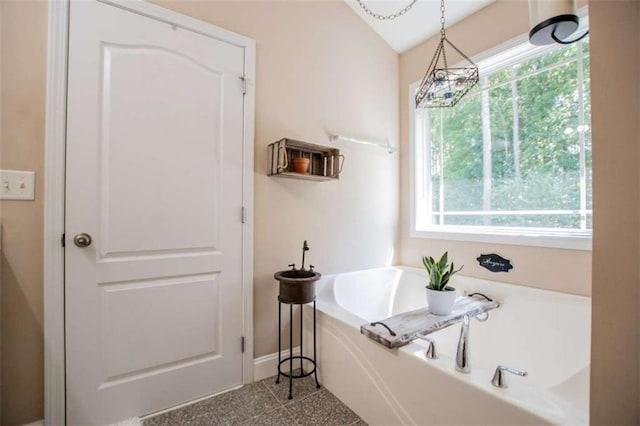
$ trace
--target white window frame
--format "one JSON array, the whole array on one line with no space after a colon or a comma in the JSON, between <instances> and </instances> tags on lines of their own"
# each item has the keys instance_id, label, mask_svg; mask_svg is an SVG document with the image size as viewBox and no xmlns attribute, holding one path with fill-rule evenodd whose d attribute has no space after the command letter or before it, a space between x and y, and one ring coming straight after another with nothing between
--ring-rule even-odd
<instances>
[{"instance_id":1,"label":"white window frame","mask_svg":"<svg viewBox=\"0 0 640 426\"><path fill-rule=\"evenodd\" d=\"M425 186L428 179L427 169L419 164L424 161L425 155L431 155L423 149L431 143L427 140L419 145L416 140L416 111L414 95L421 81L416 81L408 87L409 118L410 214L410 238L426 238L488 243L583 250L592 250L592 231L570 230L558 230L534 228L523 228L439 225L429 227L419 223L419 210L425 213L429 202L426 198ZM529 44L527 36L523 35L487 51L473 58L483 72L483 64L491 57L492 69L506 67L511 63L517 63L525 57L556 49L557 45L533 47ZM581 10L581 24L588 26L587 10ZM484 66L484 72L492 70ZM430 132L426 132L428 138Z\"/></svg>"}]
</instances>

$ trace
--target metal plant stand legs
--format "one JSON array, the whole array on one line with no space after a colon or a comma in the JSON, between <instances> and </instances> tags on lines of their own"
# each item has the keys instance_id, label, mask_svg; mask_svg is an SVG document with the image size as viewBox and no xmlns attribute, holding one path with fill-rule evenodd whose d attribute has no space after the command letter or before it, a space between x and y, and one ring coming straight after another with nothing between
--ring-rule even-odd
<instances>
[{"instance_id":1,"label":"metal plant stand legs","mask_svg":"<svg viewBox=\"0 0 640 426\"><path fill-rule=\"evenodd\" d=\"M316 361L317 357L316 346L316 302L314 298L313 303L313 359L309 357L304 356L303 347L303 303L291 303L283 302L278 298L278 367L278 372L276 384L279 384L281 375L289 378L289 392L288 399L293 399L293 379L303 378L313 374L316 382L316 386L319 390L320 384L318 383ZM283 303L289 304L289 317L290 321L289 340L289 357L282 359L281 350L281 308ZM300 356L293 356L293 305L296 304L300 306ZM300 374L296 375L293 374L293 363L294 359L299 359L300 363ZM307 361L312 365L312 369L305 373L303 369L303 360ZM289 373L282 372L281 365L288 362L289 366Z\"/></svg>"}]
</instances>

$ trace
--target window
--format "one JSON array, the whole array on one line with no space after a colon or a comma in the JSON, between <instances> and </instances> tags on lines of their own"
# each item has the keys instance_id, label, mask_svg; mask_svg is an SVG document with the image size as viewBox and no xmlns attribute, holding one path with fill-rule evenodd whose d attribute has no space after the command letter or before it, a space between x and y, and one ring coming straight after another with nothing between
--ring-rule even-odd
<instances>
[{"instance_id":1,"label":"window","mask_svg":"<svg viewBox=\"0 0 640 426\"><path fill-rule=\"evenodd\" d=\"M588 39L566 46L534 47L525 42L480 61L480 84L452 109L413 109L412 174L412 235L419 236L589 249L592 224L590 96L589 72ZM415 93L415 85L409 92Z\"/></svg>"}]
</instances>

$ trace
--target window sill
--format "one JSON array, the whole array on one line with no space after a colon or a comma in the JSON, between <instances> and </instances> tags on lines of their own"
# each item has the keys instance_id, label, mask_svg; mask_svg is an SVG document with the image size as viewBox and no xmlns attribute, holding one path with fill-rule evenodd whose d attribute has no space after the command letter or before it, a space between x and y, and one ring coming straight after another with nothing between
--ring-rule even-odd
<instances>
[{"instance_id":1,"label":"window sill","mask_svg":"<svg viewBox=\"0 0 640 426\"><path fill-rule=\"evenodd\" d=\"M579 250L591 251L592 245L592 238L590 233L557 233L545 231L523 230L483 230L475 228L466 229L459 227L451 227L447 229L440 228L436 229L430 229L420 230L412 229L410 233L410 237L415 238L425 238L499 244Z\"/></svg>"}]
</instances>

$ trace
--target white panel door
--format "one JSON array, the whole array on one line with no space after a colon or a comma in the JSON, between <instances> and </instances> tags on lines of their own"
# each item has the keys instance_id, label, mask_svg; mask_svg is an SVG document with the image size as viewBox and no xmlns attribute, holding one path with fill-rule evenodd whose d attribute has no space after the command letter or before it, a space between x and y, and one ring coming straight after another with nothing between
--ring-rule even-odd
<instances>
[{"instance_id":1,"label":"white panel door","mask_svg":"<svg viewBox=\"0 0 640 426\"><path fill-rule=\"evenodd\" d=\"M66 299L67 417L69 424L103 424L148 413L240 384L242 380L242 200L243 84L244 50L239 47L138 14L95 1L71 2L70 17L66 192ZM85 233L92 239L90 246L77 247L73 237Z\"/></svg>"}]
</instances>

